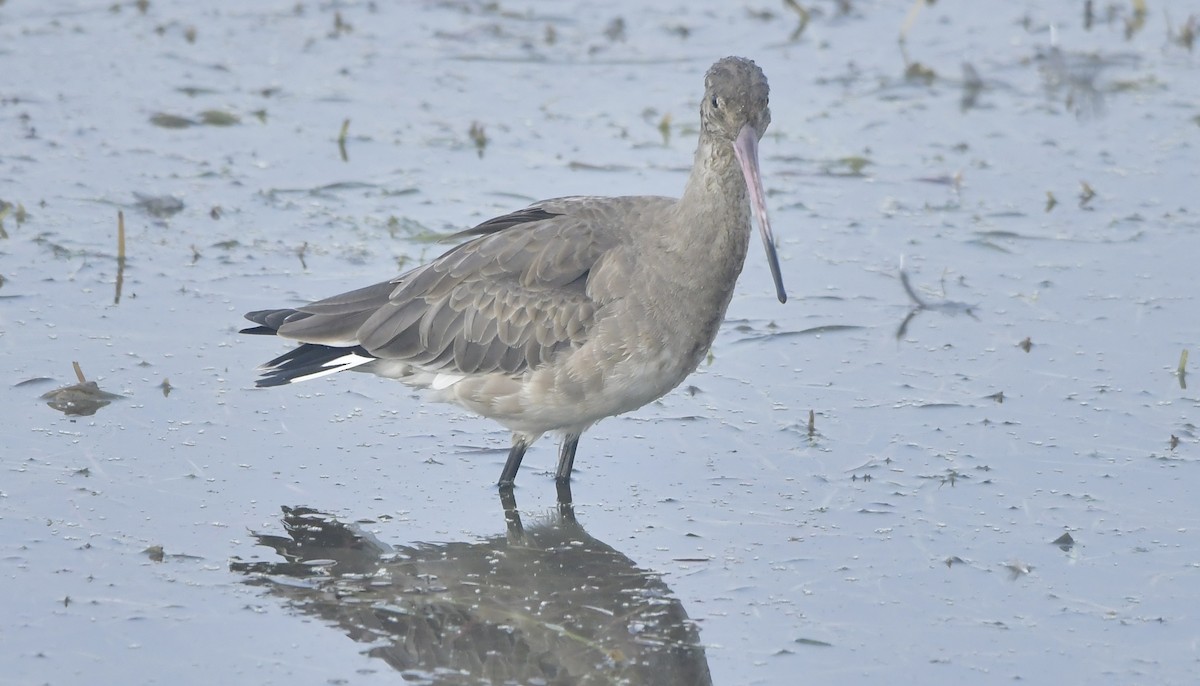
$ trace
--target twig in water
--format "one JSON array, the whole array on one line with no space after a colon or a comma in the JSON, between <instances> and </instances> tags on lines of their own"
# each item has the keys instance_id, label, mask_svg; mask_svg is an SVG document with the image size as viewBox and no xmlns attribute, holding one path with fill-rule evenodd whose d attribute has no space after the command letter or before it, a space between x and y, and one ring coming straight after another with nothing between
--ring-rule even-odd
<instances>
[{"instance_id":1,"label":"twig in water","mask_svg":"<svg viewBox=\"0 0 1200 686\"><path fill-rule=\"evenodd\" d=\"M346 118L341 127L337 141L341 158L343 162L348 162L348 154L346 148L346 143L348 132L348 128L350 124L350 119Z\"/></svg>"},{"instance_id":2,"label":"twig in water","mask_svg":"<svg viewBox=\"0 0 1200 686\"><path fill-rule=\"evenodd\" d=\"M117 273L115 289L114 305L119 304L122 292L124 272L126 261L126 240L125 225L123 211L118 210L118 235L117 258Z\"/></svg>"}]
</instances>

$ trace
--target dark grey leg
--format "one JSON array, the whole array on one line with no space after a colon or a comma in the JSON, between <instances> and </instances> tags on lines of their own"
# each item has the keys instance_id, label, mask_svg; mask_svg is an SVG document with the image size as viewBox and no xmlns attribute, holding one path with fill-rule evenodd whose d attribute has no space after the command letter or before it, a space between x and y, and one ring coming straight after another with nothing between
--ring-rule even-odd
<instances>
[{"instance_id":1,"label":"dark grey leg","mask_svg":"<svg viewBox=\"0 0 1200 686\"><path fill-rule=\"evenodd\" d=\"M499 493L506 523L508 542L516 544L524 543L524 531L512 485L500 485Z\"/></svg>"},{"instance_id":2,"label":"dark grey leg","mask_svg":"<svg viewBox=\"0 0 1200 686\"><path fill-rule=\"evenodd\" d=\"M498 485L502 487L511 487L519 470L524 454L529 445L523 438L516 434L513 434L512 445L505 465L502 472Z\"/></svg>"},{"instance_id":3,"label":"dark grey leg","mask_svg":"<svg viewBox=\"0 0 1200 686\"><path fill-rule=\"evenodd\" d=\"M573 501L570 484L569 480L556 480L557 498L557 502L559 514L565 522L572 522L575 520L574 516Z\"/></svg>"},{"instance_id":4,"label":"dark grey leg","mask_svg":"<svg viewBox=\"0 0 1200 686\"><path fill-rule=\"evenodd\" d=\"M573 468L573 464L578 443L580 438L580 434L568 434L565 436L560 449L560 456L556 472L556 481L561 482L569 482Z\"/></svg>"}]
</instances>

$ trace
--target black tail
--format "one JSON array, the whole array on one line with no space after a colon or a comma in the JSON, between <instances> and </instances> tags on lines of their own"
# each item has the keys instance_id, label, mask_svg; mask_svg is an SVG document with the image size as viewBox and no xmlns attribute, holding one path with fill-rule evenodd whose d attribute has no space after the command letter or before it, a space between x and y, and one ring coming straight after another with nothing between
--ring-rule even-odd
<instances>
[{"instance_id":1,"label":"black tail","mask_svg":"<svg viewBox=\"0 0 1200 686\"><path fill-rule=\"evenodd\" d=\"M363 358L375 358L362 346L336 347L312 343L303 343L297 347L259 366L264 375L255 384L259 387L273 387L301 381L311 377L325 375L362 364ZM260 326L243 329L239 333L257 335L276 335L280 326L289 321L296 321L311 315L290 309L264 310L247 313L244 317Z\"/></svg>"},{"instance_id":2,"label":"black tail","mask_svg":"<svg viewBox=\"0 0 1200 686\"><path fill-rule=\"evenodd\" d=\"M375 357L360 346L348 347L334 347L317 344L305 343L262 365L263 376L255 383L259 387L273 387L301 381L319 375L325 375L361 364L361 358Z\"/></svg>"}]
</instances>

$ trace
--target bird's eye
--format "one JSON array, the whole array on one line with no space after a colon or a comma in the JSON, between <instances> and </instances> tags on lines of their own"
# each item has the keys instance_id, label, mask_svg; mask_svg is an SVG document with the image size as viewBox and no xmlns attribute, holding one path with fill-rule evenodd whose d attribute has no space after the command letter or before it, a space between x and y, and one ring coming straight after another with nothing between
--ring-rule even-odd
<instances>
[{"instance_id":1,"label":"bird's eye","mask_svg":"<svg viewBox=\"0 0 1200 686\"><path fill-rule=\"evenodd\" d=\"M720 103L717 95L713 95L711 98L711 106L716 109L720 109Z\"/></svg>"}]
</instances>

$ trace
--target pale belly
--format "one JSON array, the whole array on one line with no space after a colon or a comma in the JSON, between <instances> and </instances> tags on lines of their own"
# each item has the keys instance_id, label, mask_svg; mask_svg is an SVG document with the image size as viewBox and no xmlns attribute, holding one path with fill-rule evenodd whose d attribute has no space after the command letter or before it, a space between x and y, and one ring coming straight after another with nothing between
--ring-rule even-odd
<instances>
[{"instance_id":1,"label":"pale belly","mask_svg":"<svg viewBox=\"0 0 1200 686\"><path fill-rule=\"evenodd\" d=\"M642 350L619 359L599 354L585 347L563 360L518 377L495 374L465 377L446 388L435 392L436 399L457 404L471 411L495 420L513 431L534 435L556 430L581 431L603 418L631 411L658 399L680 384L697 365L689 354L666 346Z\"/></svg>"}]
</instances>

